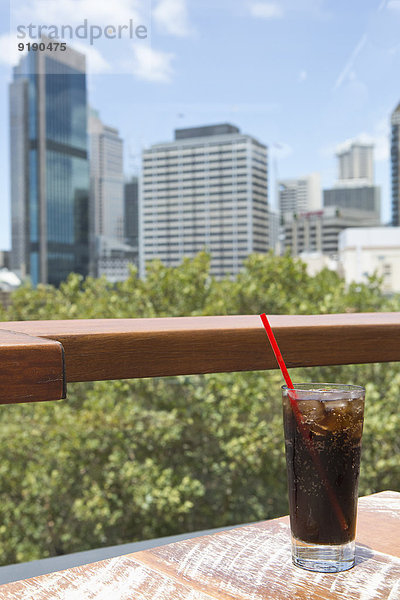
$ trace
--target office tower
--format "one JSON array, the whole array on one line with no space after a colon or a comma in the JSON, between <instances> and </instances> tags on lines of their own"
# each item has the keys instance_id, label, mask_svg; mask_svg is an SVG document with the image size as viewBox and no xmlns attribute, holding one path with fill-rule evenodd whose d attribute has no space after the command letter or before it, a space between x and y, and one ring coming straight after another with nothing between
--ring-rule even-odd
<instances>
[{"instance_id":1,"label":"office tower","mask_svg":"<svg viewBox=\"0 0 400 600\"><path fill-rule=\"evenodd\" d=\"M278 211L270 208L268 213L269 225L269 247L273 250L275 254L279 255L281 250L280 239L280 216Z\"/></svg>"},{"instance_id":2,"label":"office tower","mask_svg":"<svg viewBox=\"0 0 400 600\"><path fill-rule=\"evenodd\" d=\"M132 177L130 181L126 182L124 186L124 212L125 216L124 221L124 237L127 244L135 248L138 248L139 238L139 182L137 177Z\"/></svg>"},{"instance_id":3,"label":"office tower","mask_svg":"<svg viewBox=\"0 0 400 600\"><path fill-rule=\"evenodd\" d=\"M124 237L124 189L123 166L123 142L117 129L104 124L100 119L97 111L91 109L89 115L89 145L90 167L90 210L91 232L96 236L103 236L123 241Z\"/></svg>"},{"instance_id":4,"label":"office tower","mask_svg":"<svg viewBox=\"0 0 400 600\"><path fill-rule=\"evenodd\" d=\"M89 175L87 151L87 108L85 55L68 48L64 51L54 50L28 53L14 69L10 92L11 208L12 222L12 246L10 266L22 278L29 277L34 285L41 283L59 284L73 271L87 276L89 263L88 213Z\"/></svg>"},{"instance_id":5,"label":"office tower","mask_svg":"<svg viewBox=\"0 0 400 600\"><path fill-rule=\"evenodd\" d=\"M104 235L96 235L95 252L96 259L95 268L95 275L100 276L105 275L108 280L113 283L125 280L129 277L131 266L139 267L138 248L138 178L133 177L130 181L123 184L123 239ZM119 228L118 235L120 236Z\"/></svg>"},{"instance_id":6,"label":"office tower","mask_svg":"<svg viewBox=\"0 0 400 600\"><path fill-rule=\"evenodd\" d=\"M297 178L283 179L278 181L278 204L281 215L288 213L297 213L306 211L317 210L321 208L321 192L320 177L319 172Z\"/></svg>"},{"instance_id":7,"label":"office tower","mask_svg":"<svg viewBox=\"0 0 400 600\"><path fill-rule=\"evenodd\" d=\"M229 124L220 124L208 126L175 130L175 141L153 145L143 152L143 173L140 212L141 246L140 250L141 270L144 274L145 262L158 257L167 266L177 266L185 256L192 256L204 249L211 253L211 273L217 277L238 274L245 257L254 252L267 252L269 247L268 234L268 191L267 148L251 136L242 134L237 127Z\"/></svg>"},{"instance_id":8,"label":"office tower","mask_svg":"<svg viewBox=\"0 0 400 600\"><path fill-rule=\"evenodd\" d=\"M284 249L290 251L293 256L315 253L327 255L336 258L338 251L338 243L339 233L346 228L360 226L379 226L379 217L372 211L363 211L358 209L330 206L322 210L303 213L293 215L291 219L287 219L284 224Z\"/></svg>"},{"instance_id":9,"label":"office tower","mask_svg":"<svg viewBox=\"0 0 400 600\"><path fill-rule=\"evenodd\" d=\"M372 212L376 215L376 218L379 223L380 215L380 187L375 186L350 187L336 187L329 189L323 191L324 207L334 206Z\"/></svg>"},{"instance_id":10,"label":"office tower","mask_svg":"<svg viewBox=\"0 0 400 600\"><path fill-rule=\"evenodd\" d=\"M5 268L9 269L10 265L10 251L9 251L4 250L0 251L0 270L1 268Z\"/></svg>"},{"instance_id":11,"label":"office tower","mask_svg":"<svg viewBox=\"0 0 400 600\"><path fill-rule=\"evenodd\" d=\"M355 140L346 143L337 151L338 165L338 181L357 181L369 185L373 185L374 179L373 156L373 145Z\"/></svg>"},{"instance_id":12,"label":"office tower","mask_svg":"<svg viewBox=\"0 0 400 600\"><path fill-rule=\"evenodd\" d=\"M370 218L377 226L380 222L380 203L381 193L380 186L374 186L373 145L359 142L355 140L345 144L337 154L338 164L338 178L333 187L323 191L323 204L325 208L332 207L353 210L354 217L360 210L360 220L365 219L365 213L370 213Z\"/></svg>"},{"instance_id":13,"label":"office tower","mask_svg":"<svg viewBox=\"0 0 400 600\"><path fill-rule=\"evenodd\" d=\"M124 189L123 166L123 141L120 137L118 130L103 123L100 118L98 112L92 109L89 115L90 165L90 217L91 259L90 273L96 277L105 276L109 281L114 282L126 279L129 275L129 264L138 262L138 248L133 248L125 242L124 219Z\"/></svg>"},{"instance_id":14,"label":"office tower","mask_svg":"<svg viewBox=\"0 0 400 600\"><path fill-rule=\"evenodd\" d=\"M400 102L399 104L392 114L391 119L391 168L392 190L392 226L400 226Z\"/></svg>"}]
</instances>

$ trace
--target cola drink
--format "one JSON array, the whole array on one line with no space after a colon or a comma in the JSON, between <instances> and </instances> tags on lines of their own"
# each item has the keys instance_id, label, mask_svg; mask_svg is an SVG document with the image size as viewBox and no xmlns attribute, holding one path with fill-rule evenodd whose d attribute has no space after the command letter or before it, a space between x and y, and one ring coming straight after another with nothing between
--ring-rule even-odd
<instances>
[{"instance_id":1,"label":"cola drink","mask_svg":"<svg viewBox=\"0 0 400 600\"><path fill-rule=\"evenodd\" d=\"M344 386L337 384L303 384L294 386L296 403L301 414L301 424L289 398L290 390L283 388L283 410L291 529L293 544L304 558L308 554L321 557L321 552L327 556L335 556L332 547L351 545L350 553L354 551L362 431L363 427L365 389L357 386Z\"/></svg>"}]
</instances>

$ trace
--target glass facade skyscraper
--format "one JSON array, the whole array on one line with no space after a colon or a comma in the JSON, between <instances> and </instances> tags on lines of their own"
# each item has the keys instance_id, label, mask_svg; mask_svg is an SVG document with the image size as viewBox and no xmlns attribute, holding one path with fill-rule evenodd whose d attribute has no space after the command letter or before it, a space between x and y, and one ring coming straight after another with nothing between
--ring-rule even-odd
<instances>
[{"instance_id":1,"label":"glass facade skyscraper","mask_svg":"<svg viewBox=\"0 0 400 600\"><path fill-rule=\"evenodd\" d=\"M124 222L124 235L126 243L135 248L138 248L139 234L139 225L138 221L139 207L139 181L137 177L133 177L130 181L126 182L124 186L124 213L125 217Z\"/></svg>"},{"instance_id":2,"label":"glass facade skyscraper","mask_svg":"<svg viewBox=\"0 0 400 600\"><path fill-rule=\"evenodd\" d=\"M87 107L85 55L68 48L64 51L30 52L14 70L13 81L10 85L10 122L12 239L11 268L24 278L29 277L34 285L41 283L59 284L73 271L87 276L89 263L89 221L88 217L89 171L87 140Z\"/></svg>"},{"instance_id":3,"label":"glass facade skyscraper","mask_svg":"<svg viewBox=\"0 0 400 600\"><path fill-rule=\"evenodd\" d=\"M399 104L392 114L391 119L391 167L392 189L392 226L400 226L400 102Z\"/></svg>"}]
</instances>

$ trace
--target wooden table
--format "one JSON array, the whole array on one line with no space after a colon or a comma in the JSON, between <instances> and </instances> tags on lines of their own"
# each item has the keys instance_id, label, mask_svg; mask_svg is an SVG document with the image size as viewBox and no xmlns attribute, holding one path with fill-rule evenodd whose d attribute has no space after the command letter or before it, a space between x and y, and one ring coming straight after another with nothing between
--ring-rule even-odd
<instances>
[{"instance_id":1,"label":"wooden table","mask_svg":"<svg viewBox=\"0 0 400 600\"><path fill-rule=\"evenodd\" d=\"M387 491L360 499L359 506L356 566L349 571L337 574L311 573L293 566L291 562L288 518L286 517L192 539L27 580L0 586L0 600L88 600L92 599L105 600L280 600L400 600L400 493Z\"/></svg>"}]
</instances>

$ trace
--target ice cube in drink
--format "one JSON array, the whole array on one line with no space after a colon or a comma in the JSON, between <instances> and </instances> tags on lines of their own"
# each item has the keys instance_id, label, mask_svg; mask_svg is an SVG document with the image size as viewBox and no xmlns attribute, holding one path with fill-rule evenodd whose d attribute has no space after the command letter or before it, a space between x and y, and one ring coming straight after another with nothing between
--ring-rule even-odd
<instances>
[{"instance_id":1,"label":"ice cube in drink","mask_svg":"<svg viewBox=\"0 0 400 600\"><path fill-rule=\"evenodd\" d=\"M363 417L364 396L355 398L350 394L330 393L315 389L308 394L304 391L297 392L297 400L300 411L303 416L304 427L299 426L287 396L283 395L284 409L284 420L291 526L293 537L310 544L335 545L344 544L354 539L355 533L358 485ZM345 526L339 521L338 516L332 505L332 493L336 499L344 518Z\"/></svg>"}]
</instances>

